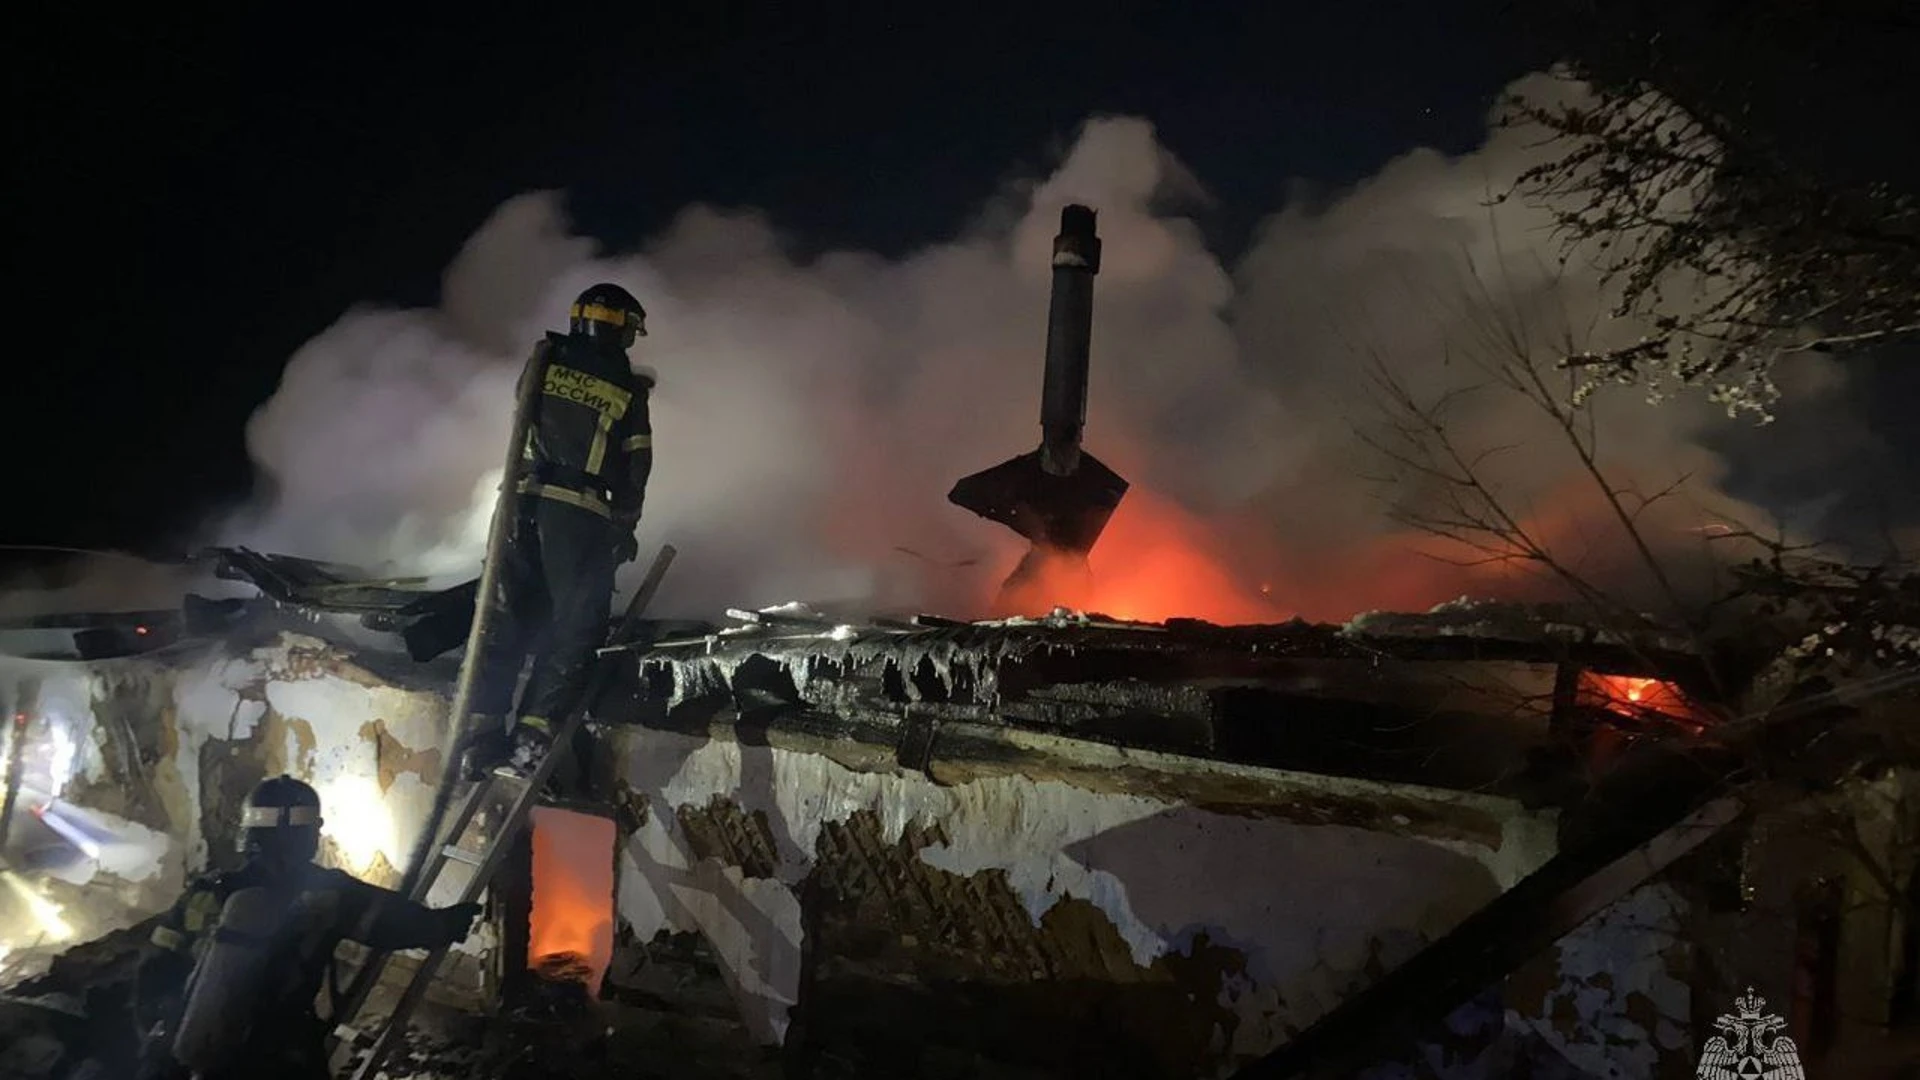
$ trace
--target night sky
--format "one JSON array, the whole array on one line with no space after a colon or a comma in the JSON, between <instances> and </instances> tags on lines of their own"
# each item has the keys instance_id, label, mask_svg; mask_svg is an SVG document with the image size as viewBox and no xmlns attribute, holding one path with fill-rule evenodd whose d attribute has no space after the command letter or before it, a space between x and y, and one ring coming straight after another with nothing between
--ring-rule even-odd
<instances>
[{"instance_id":1,"label":"night sky","mask_svg":"<svg viewBox=\"0 0 1920 1080\"><path fill-rule=\"evenodd\" d=\"M253 484L243 427L297 348L355 304L430 305L448 259L496 206L516 193L565 189L577 227L616 249L636 247L691 202L763 208L800 252L850 246L895 255L949 237L1014 175L1044 176L1084 119L1107 112L1145 116L1215 197L1199 219L1217 253L1231 261L1259 219L1283 206L1300 181L1324 189L1361 179L1415 145L1466 152L1483 138L1485 109L1501 86L1557 55L1506 0L1212 7L1134 4L977 7L970 19L800 14L745 4L662 5L597 24L570 12L500 24L469 16L389 22L100 19L13 42L12 209L16 258L9 428L16 442L0 541L172 550L213 510L232 506ZM1858 46L1835 43L1817 81L1761 85L1801 135L1818 130L1823 162L1840 146L1913 149L1914 139L1848 136L1846 95L1885 101L1888 64L1848 65ZM1894 448L1894 467L1920 456L1920 431L1904 420L1920 386L1916 366L1901 361L1860 380L1859 412ZM1779 500L1819 499L1824 478L1754 478ZM1876 499L1910 503L1899 466L1873 484Z\"/></svg>"},{"instance_id":2,"label":"night sky","mask_svg":"<svg viewBox=\"0 0 1920 1080\"><path fill-rule=\"evenodd\" d=\"M1260 14L1190 14L1187 5L1101 5L1099 18L1005 14L939 22L780 14L734 3L626 8L602 24L567 14L491 26L468 17L374 24L265 19L221 23L118 16L36 39L12 62L18 142L12 203L26 288L16 320L50 359L11 365L30 438L17 443L0 541L166 550L211 507L245 493L252 482L242 428L294 350L356 302L420 305L434 301L442 269L464 239L506 197L542 187L568 190L578 227L617 247L637 244L691 201L765 208L801 250L853 245L891 255L953 234L1016 169L1042 176L1084 119L1106 111L1145 115L1218 200L1201 222L1222 255L1237 252L1257 219L1281 206L1295 177L1325 186L1355 181L1416 144L1465 151L1478 141L1493 93L1541 60L1492 5L1248 5Z\"/></svg>"}]
</instances>

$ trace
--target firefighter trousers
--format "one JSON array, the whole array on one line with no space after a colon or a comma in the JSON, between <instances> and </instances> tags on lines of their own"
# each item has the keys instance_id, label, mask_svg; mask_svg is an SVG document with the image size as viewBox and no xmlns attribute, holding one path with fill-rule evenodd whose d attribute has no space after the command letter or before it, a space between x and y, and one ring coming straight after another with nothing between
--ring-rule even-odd
<instances>
[{"instance_id":1,"label":"firefighter trousers","mask_svg":"<svg viewBox=\"0 0 1920 1080\"><path fill-rule=\"evenodd\" d=\"M556 726L587 675L607 632L616 565L614 523L590 510L538 496L522 496L499 574L501 601L477 677L471 712L496 718L512 714L512 695L523 664L530 654L534 663L516 714L523 720L538 718Z\"/></svg>"},{"instance_id":2,"label":"firefighter trousers","mask_svg":"<svg viewBox=\"0 0 1920 1080\"><path fill-rule=\"evenodd\" d=\"M283 1015L258 1018L234 1066L211 1073L181 1072L182 1079L189 1076L194 1080L333 1080L329 1067L325 1039L331 1027L310 1013L290 1016ZM248 1018L236 1017L234 1023L243 1023Z\"/></svg>"}]
</instances>

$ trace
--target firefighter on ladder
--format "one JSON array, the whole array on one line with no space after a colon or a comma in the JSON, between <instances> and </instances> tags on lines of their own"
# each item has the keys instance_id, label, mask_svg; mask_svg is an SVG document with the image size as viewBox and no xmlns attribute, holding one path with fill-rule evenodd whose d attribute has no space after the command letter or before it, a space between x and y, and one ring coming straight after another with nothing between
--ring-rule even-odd
<instances>
[{"instance_id":1,"label":"firefighter on ladder","mask_svg":"<svg viewBox=\"0 0 1920 1080\"><path fill-rule=\"evenodd\" d=\"M533 400L525 452L525 474L516 487L509 537L501 564L499 625L483 644L469 725L468 775L475 777L510 760L517 769L530 769L546 751L572 695L583 682L607 631L616 568L637 556L636 531L653 462L649 394L655 380L650 370L634 366L627 353L645 333L645 310L626 289L603 282L584 291L571 306L568 334L549 333L535 353L540 390ZM513 723L509 723L514 688L529 652L534 662Z\"/></svg>"}]
</instances>

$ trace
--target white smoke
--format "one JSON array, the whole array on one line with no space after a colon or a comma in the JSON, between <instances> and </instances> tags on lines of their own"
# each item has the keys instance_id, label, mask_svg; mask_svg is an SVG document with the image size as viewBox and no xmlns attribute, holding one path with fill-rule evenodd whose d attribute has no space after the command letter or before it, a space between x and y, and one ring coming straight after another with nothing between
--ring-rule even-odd
<instances>
[{"instance_id":1,"label":"white smoke","mask_svg":"<svg viewBox=\"0 0 1920 1080\"><path fill-rule=\"evenodd\" d=\"M220 596L219 583L184 565L160 563L121 553L38 548L17 549L0 548L0 623L75 613L125 613L179 609L184 595L191 590L207 596Z\"/></svg>"},{"instance_id":2,"label":"white smoke","mask_svg":"<svg viewBox=\"0 0 1920 1080\"><path fill-rule=\"evenodd\" d=\"M1546 208L1500 197L1526 169L1565 151L1532 129L1494 127L1479 150L1453 159L1424 148L1405 154L1363 182L1320 205L1294 205L1269 218L1237 273L1233 314L1242 349L1286 408L1290 450L1259 505L1275 518L1312 508L1309 527L1290 531L1279 557L1348 571L1322 583L1364 592L1369 580L1392 594L1425 573L1427 596L1465 583L1494 588L1513 585L1504 569L1438 572L1428 560L1391 555L1409 539L1386 512L1389 507L1433 507L1440 491L1404 480L1386 492L1354 478L1381 469L1377 454L1356 453L1354 430L1379 426L1377 396L1360 361L1376 362L1424 403L1468 387L1451 409L1449 431L1481 479L1568 565L1640 600L1650 581L1598 485L1550 418L1522 396L1491 386L1484 367L1520 354L1544 370L1569 350L1601 350L1633 343L1647 328L1610 314L1617 295L1583 251L1569 259ZM1705 537L1745 524L1767 528L1768 514L1722 490L1728 463L1709 445L1730 428L1746 428L1700 394L1682 395L1653 407L1640 387L1610 387L1593 396L1587 414L1599 466L1644 540L1676 574L1698 576L1708 555ZM1844 375L1828 361L1809 359L1780 371L1799 415L1837 417L1844 409ZM1840 453L1817 422L1791 442L1779 431L1767 453L1808 462L1833 461ZM1508 88L1537 100L1571 96L1579 90L1558 77L1532 76ZM1670 313L1691 300L1683 282L1668 297ZM1555 372L1548 386L1570 395L1572 377ZM1639 499L1665 491L1671 494L1643 509ZM1375 559L1342 557L1359 547Z\"/></svg>"},{"instance_id":3,"label":"white smoke","mask_svg":"<svg viewBox=\"0 0 1920 1080\"><path fill-rule=\"evenodd\" d=\"M279 390L254 416L247 439L270 491L257 507L224 524L224 540L399 572L457 575L476 569L503 454L513 380L531 342L562 322L567 301L593 281L618 281L643 299L651 318L636 358L661 373L653 401L657 461L641 535L643 556L662 541L682 549L664 605L689 613L803 597L964 610L1016 559L1024 542L944 501L952 482L1035 445L1051 243L1062 205L1082 201L1097 208L1105 255L1096 290L1088 448L1134 483L1138 506L1163 497L1200 516L1236 571L1273 584L1276 602L1319 616L1443 599L1463 578L1405 553L1383 501L1363 483L1354 427L1368 416L1358 345L1426 393L1461 375L1444 348L1470 338L1471 313L1456 304L1476 267L1500 307L1585 328L1598 308L1598 285L1577 266L1552 290L1543 277L1559 253L1536 211L1483 205L1538 153L1528 132L1497 131L1479 151L1454 159L1419 149L1339 197L1280 210L1233 269L1209 251L1189 214L1207 195L1139 118L1092 119L1051 176L1007 193L960 236L894 261L856 251L798 260L761 214L693 205L636 255L609 255L570 231L556 193L514 198L483 224L449 267L437 310L351 311L292 357ZM1649 409L1629 393L1602 404L1610 465L1666 476L1690 470L1708 500L1721 465L1699 440L1717 419L1692 403ZM1575 475L1565 454L1528 450L1499 467L1516 501L1562 505ZM1473 417L1503 443L1536 438L1539 424L1511 402L1489 401Z\"/></svg>"}]
</instances>

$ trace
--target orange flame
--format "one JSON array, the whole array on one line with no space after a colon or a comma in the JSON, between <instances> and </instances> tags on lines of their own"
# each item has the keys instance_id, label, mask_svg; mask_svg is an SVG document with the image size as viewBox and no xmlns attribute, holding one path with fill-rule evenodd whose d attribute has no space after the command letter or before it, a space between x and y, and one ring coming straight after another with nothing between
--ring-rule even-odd
<instances>
[{"instance_id":1,"label":"orange flame","mask_svg":"<svg viewBox=\"0 0 1920 1080\"><path fill-rule=\"evenodd\" d=\"M1635 718L1643 718L1654 715L1680 724L1696 732L1703 730L1711 723L1711 716L1694 703L1673 683L1652 678L1584 672L1581 677L1581 695L1590 703L1620 715Z\"/></svg>"},{"instance_id":2,"label":"orange flame","mask_svg":"<svg viewBox=\"0 0 1920 1080\"><path fill-rule=\"evenodd\" d=\"M1564 582L1537 559L1535 550L1484 536L1491 552L1407 527L1385 527L1345 505L1329 508L1331 519L1350 523L1351 533L1311 521L1315 507L1289 505L1276 490L1203 516L1137 482L1127 493L1086 564L1054 557L993 598L1020 555L1012 542L997 573L984 566L960 575L961 561L922 571L921 587L963 615L1039 616L1059 607L1151 623L1185 616L1224 624L1278 622L1297 616L1315 622L1341 622L1369 609L1416 613L1459 597L1520 602L1565 598ZM1623 543L1613 543L1605 525L1611 512L1580 477L1535 494L1521 527L1531 542L1589 580L1604 582L1624 601L1638 603L1645 572ZM871 515L847 511L830 519L840 544L876 560L873 536L891 534L873 527ZM1128 476L1148 472L1139 455L1122 454L1112 441L1102 442L1114 451L1106 460ZM1676 559L1700 557L1698 541L1688 532L1686 543L1670 548ZM1282 527L1291 514L1304 524L1297 532Z\"/></svg>"},{"instance_id":3,"label":"orange flame","mask_svg":"<svg viewBox=\"0 0 1920 1080\"><path fill-rule=\"evenodd\" d=\"M589 991L596 996L611 960L613 944L615 823L609 818L548 807L535 807L531 814L533 882L529 930L528 965L530 970L585 969Z\"/></svg>"},{"instance_id":4,"label":"orange flame","mask_svg":"<svg viewBox=\"0 0 1920 1080\"><path fill-rule=\"evenodd\" d=\"M1172 502L1136 488L1123 502L1085 565L1068 555L1038 553L1017 570L1019 580L1010 584L994 606L999 616L1039 616L1059 607L1131 621L1156 622L1180 616L1224 624L1279 622L1291 615L1270 600L1271 585L1237 580L1203 525Z\"/></svg>"}]
</instances>

